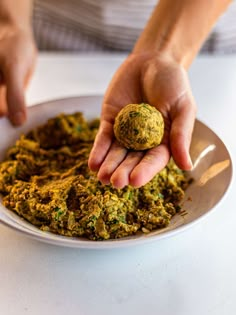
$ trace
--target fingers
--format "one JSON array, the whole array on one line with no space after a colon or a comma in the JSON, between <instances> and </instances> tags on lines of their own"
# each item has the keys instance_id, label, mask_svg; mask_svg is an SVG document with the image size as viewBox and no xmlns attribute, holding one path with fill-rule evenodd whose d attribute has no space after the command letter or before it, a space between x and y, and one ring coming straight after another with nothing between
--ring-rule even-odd
<instances>
[{"instance_id":1,"label":"fingers","mask_svg":"<svg viewBox=\"0 0 236 315\"><path fill-rule=\"evenodd\" d=\"M161 144L161 145L147 151L143 158L141 160L134 168L131 173L129 177L129 184L135 187L140 187L144 185L150 181L154 176L166 166L170 158L170 154L168 148L165 144Z\"/></svg>"},{"instance_id":2,"label":"fingers","mask_svg":"<svg viewBox=\"0 0 236 315\"><path fill-rule=\"evenodd\" d=\"M122 188L129 184L135 187L140 187L144 185L148 182L161 170L165 167L169 160L170 156L169 151L166 145L161 145L148 151L132 151L128 152L121 146L116 142L111 146L110 150L97 175L99 180L104 184L108 184L111 183L114 187L118 188Z\"/></svg>"},{"instance_id":3,"label":"fingers","mask_svg":"<svg viewBox=\"0 0 236 315\"><path fill-rule=\"evenodd\" d=\"M105 121L101 121L101 122L98 133L95 139L92 150L91 150L89 158L88 163L89 168L93 171L98 171L98 170L103 162L112 143L113 133L113 128L112 124Z\"/></svg>"},{"instance_id":4,"label":"fingers","mask_svg":"<svg viewBox=\"0 0 236 315\"><path fill-rule=\"evenodd\" d=\"M116 141L112 144L112 145L104 161L101 166L97 175L99 180L104 184L109 184L110 182L111 176L126 156L127 152L127 150Z\"/></svg>"},{"instance_id":5,"label":"fingers","mask_svg":"<svg viewBox=\"0 0 236 315\"><path fill-rule=\"evenodd\" d=\"M10 120L13 124L17 126L23 124L26 119L26 110L24 94L24 74L25 70L20 63L15 63L14 65L10 65L5 73L5 80L7 88L6 97L7 102L8 106L8 116Z\"/></svg>"},{"instance_id":6,"label":"fingers","mask_svg":"<svg viewBox=\"0 0 236 315\"><path fill-rule=\"evenodd\" d=\"M13 28L9 34L7 32L1 40L0 55L0 115L7 115L13 125L20 125L26 120L26 108L25 104L24 91L31 76L36 58L36 50L33 39L30 32L28 32Z\"/></svg>"},{"instance_id":7,"label":"fingers","mask_svg":"<svg viewBox=\"0 0 236 315\"><path fill-rule=\"evenodd\" d=\"M97 166L99 170L97 177L104 184L108 184L111 182L114 187L121 188L129 184L135 187L140 187L144 185L148 182L159 172L166 166L170 158L170 151L168 145L164 143L152 149L145 152L129 152L128 155L126 150L116 142L111 145L112 140L109 136L109 132L113 132L110 125L106 130L108 134L106 135L101 132L96 140L95 148L93 153L101 156ZM193 98L189 97L185 97L180 100L180 104L176 106L175 113L172 118L172 124L170 132L170 144L172 154L177 165L182 169L188 170L192 168L192 163L189 153L189 149L196 113L196 107ZM99 152L105 146L106 150L106 157ZM103 143L109 140L109 145ZM106 158L103 163L102 158Z\"/></svg>"},{"instance_id":8,"label":"fingers","mask_svg":"<svg viewBox=\"0 0 236 315\"><path fill-rule=\"evenodd\" d=\"M6 87L0 83L0 117L6 116L7 115L7 111L6 96Z\"/></svg>"},{"instance_id":9,"label":"fingers","mask_svg":"<svg viewBox=\"0 0 236 315\"><path fill-rule=\"evenodd\" d=\"M184 170L190 170L192 167L192 163L189 151L192 135L196 114L196 106L193 97L189 94L180 99L175 114L172 118L172 123L170 133L170 145L172 154L176 164L180 168Z\"/></svg>"},{"instance_id":10,"label":"fingers","mask_svg":"<svg viewBox=\"0 0 236 315\"><path fill-rule=\"evenodd\" d=\"M100 128L95 140L94 145L89 158L88 164L91 170L98 171L97 178L104 184L108 184L112 183L113 186L117 188L122 188L125 186L130 184L136 187L142 186L151 180L159 171L165 167L169 160L170 154L167 145L163 144L148 151L129 151L127 154L127 150L116 141L113 143L113 128L112 124L102 120Z\"/></svg>"},{"instance_id":11,"label":"fingers","mask_svg":"<svg viewBox=\"0 0 236 315\"><path fill-rule=\"evenodd\" d=\"M130 184L130 175L133 170L138 164L141 160L145 153L140 151L134 152L136 151L132 151L127 154L125 158L120 164L114 171L112 175L110 177L110 181L113 186L117 188L122 188Z\"/></svg>"}]
</instances>

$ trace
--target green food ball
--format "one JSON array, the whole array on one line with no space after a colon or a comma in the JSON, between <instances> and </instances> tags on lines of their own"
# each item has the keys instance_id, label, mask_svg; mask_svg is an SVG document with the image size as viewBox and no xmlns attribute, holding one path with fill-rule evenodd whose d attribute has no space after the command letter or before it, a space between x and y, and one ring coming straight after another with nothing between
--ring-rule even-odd
<instances>
[{"instance_id":1,"label":"green food ball","mask_svg":"<svg viewBox=\"0 0 236 315\"><path fill-rule=\"evenodd\" d=\"M161 113L154 107L150 105L145 103L139 104L129 104L124 107L118 114L115 119L114 128L114 132L115 136L119 143L128 149L137 150L146 150L155 147L161 143L163 137L164 131L164 121Z\"/></svg>"}]
</instances>

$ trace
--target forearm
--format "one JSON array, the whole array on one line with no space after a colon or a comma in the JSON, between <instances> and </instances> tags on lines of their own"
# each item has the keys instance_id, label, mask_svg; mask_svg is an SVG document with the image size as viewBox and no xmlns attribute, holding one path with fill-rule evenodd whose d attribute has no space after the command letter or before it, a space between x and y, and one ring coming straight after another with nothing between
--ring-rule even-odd
<instances>
[{"instance_id":1,"label":"forearm","mask_svg":"<svg viewBox=\"0 0 236 315\"><path fill-rule=\"evenodd\" d=\"M0 3L0 24L10 24L20 28L29 28L31 23L31 16L32 10L33 0L1 0Z\"/></svg>"},{"instance_id":2,"label":"forearm","mask_svg":"<svg viewBox=\"0 0 236 315\"><path fill-rule=\"evenodd\" d=\"M221 14L225 11L231 0L160 0L141 35L134 48L133 52L136 53L151 51L166 52L172 56L176 61L187 67L190 65L213 26Z\"/></svg>"}]
</instances>

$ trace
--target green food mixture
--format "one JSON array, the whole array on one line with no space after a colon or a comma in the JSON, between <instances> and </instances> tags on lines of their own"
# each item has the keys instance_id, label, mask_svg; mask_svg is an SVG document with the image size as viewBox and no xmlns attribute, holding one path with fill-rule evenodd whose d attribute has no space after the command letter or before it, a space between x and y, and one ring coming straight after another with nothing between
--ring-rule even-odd
<instances>
[{"instance_id":1,"label":"green food mixture","mask_svg":"<svg viewBox=\"0 0 236 315\"><path fill-rule=\"evenodd\" d=\"M169 224L171 219L180 209L179 202L184 198L184 191L188 184L185 174L171 161L166 168L159 173L147 184L139 189L128 186L123 189L116 189L109 185L104 186L99 182L95 173L90 171L87 165L89 155L99 124L99 119L89 122L84 119L82 113L78 112L73 114L61 114L51 119L45 124L20 137L13 147L9 148L4 161L0 163L0 193L5 206L44 231L48 231L66 236L83 237L93 240L104 240L124 237L136 234L140 232L148 233L153 230L165 227Z\"/></svg>"},{"instance_id":2,"label":"green food mixture","mask_svg":"<svg viewBox=\"0 0 236 315\"><path fill-rule=\"evenodd\" d=\"M120 111L116 117L114 125L114 132L115 136L119 143L128 149L137 150L145 150L150 149L157 146L161 143L164 133L164 120L161 113L153 106L145 103L139 104L128 104Z\"/></svg>"}]
</instances>

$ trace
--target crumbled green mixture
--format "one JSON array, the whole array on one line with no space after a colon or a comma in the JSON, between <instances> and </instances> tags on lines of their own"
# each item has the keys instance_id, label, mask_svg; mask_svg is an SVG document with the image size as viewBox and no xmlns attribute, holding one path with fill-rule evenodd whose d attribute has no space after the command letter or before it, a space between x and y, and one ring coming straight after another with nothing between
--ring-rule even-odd
<instances>
[{"instance_id":1,"label":"crumbled green mixture","mask_svg":"<svg viewBox=\"0 0 236 315\"><path fill-rule=\"evenodd\" d=\"M24 135L8 150L5 160L0 163L0 192L3 198L3 204L34 225L42 230L68 236L84 237L94 240L102 240L120 238L142 232L147 233L153 230L165 227L169 224L173 215L180 210L179 203L184 196L184 190L188 184L184 173L178 169L172 161L146 185L138 189L129 186L122 189L116 189L109 185L103 186L98 180L95 173L91 172L86 164L99 124L98 120L87 122L81 112L69 115L61 114L55 118L50 119L47 123Z\"/></svg>"},{"instance_id":2,"label":"crumbled green mixture","mask_svg":"<svg viewBox=\"0 0 236 315\"><path fill-rule=\"evenodd\" d=\"M161 143L164 133L164 120L161 113L153 106L146 103L139 104L128 104L120 111L116 117L114 125L114 132L115 136L119 143L128 149L137 150L146 150L155 147Z\"/></svg>"}]
</instances>

